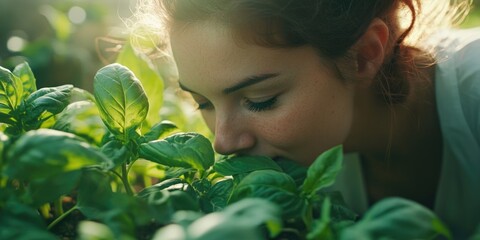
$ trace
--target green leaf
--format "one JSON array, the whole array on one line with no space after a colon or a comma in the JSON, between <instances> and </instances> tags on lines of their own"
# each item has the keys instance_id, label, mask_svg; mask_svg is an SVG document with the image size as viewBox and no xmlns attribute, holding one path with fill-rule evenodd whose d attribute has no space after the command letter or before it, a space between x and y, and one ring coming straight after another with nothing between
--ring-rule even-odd
<instances>
[{"instance_id":1,"label":"green leaf","mask_svg":"<svg viewBox=\"0 0 480 240\"><path fill-rule=\"evenodd\" d=\"M5 208L1 209L0 220L0 239L4 239L27 240L33 239L52 240L58 239L56 236L46 230L46 227L43 219L39 215L37 210L27 206L14 201L7 201Z\"/></svg>"},{"instance_id":2,"label":"green leaf","mask_svg":"<svg viewBox=\"0 0 480 240\"><path fill-rule=\"evenodd\" d=\"M359 216L357 214L347 207L347 205L344 200L343 197L340 192L336 191L330 192L323 192L322 190L322 192L318 194L320 196L319 203L323 204L324 200L329 199L331 206L331 210L330 208L331 213L330 216L333 222L339 222L348 221L352 222L356 221Z\"/></svg>"},{"instance_id":3,"label":"green leaf","mask_svg":"<svg viewBox=\"0 0 480 240\"><path fill-rule=\"evenodd\" d=\"M78 240L115 240L114 234L112 232L106 225L97 222L91 221L81 221L78 226Z\"/></svg>"},{"instance_id":4,"label":"green leaf","mask_svg":"<svg viewBox=\"0 0 480 240\"><path fill-rule=\"evenodd\" d=\"M160 121L160 109L162 105L163 101L163 97L164 85L163 80L158 72L154 70L154 68L151 64L149 59L142 55L137 54L130 44L125 44L122 51L119 54L116 62L125 66L131 70L138 78L141 82L144 87L146 95L150 103L149 108L149 112L147 116L148 125L152 125Z\"/></svg>"},{"instance_id":5,"label":"green leaf","mask_svg":"<svg viewBox=\"0 0 480 240\"><path fill-rule=\"evenodd\" d=\"M479 224L476 229L473 235L471 236L470 236L469 240L480 240L480 224Z\"/></svg>"},{"instance_id":6,"label":"green leaf","mask_svg":"<svg viewBox=\"0 0 480 240\"><path fill-rule=\"evenodd\" d=\"M341 145L330 149L321 154L307 170L307 176L304 183L302 187L302 192L309 196L316 194L317 191L333 184L338 173L341 169L343 157L343 151Z\"/></svg>"},{"instance_id":7,"label":"green leaf","mask_svg":"<svg viewBox=\"0 0 480 240\"><path fill-rule=\"evenodd\" d=\"M298 217L305 201L298 194L296 185L293 179L287 174L273 170L259 170L251 173L244 177L238 185L234 189L229 202L235 202L245 198L261 198L269 200L279 205L284 210L283 215L287 217Z\"/></svg>"},{"instance_id":8,"label":"green leaf","mask_svg":"<svg viewBox=\"0 0 480 240\"><path fill-rule=\"evenodd\" d=\"M31 94L37 90L36 84L36 80L32 71L28 63L26 62L20 63L22 64L17 65L13 71L13 74L17 76L21 81L23 86L23 92L22 99L25 99Z\"/></svg>"},{"instance_id":9,"label":"green leaf","mask_svg":"<svg viewBox=\"0 0 480 240\"><path fill-rule=\"evenodd\" d=\"M5 152L6 148L7 148L9 143L9 139L8 135L7 135L2 132L0 132L0 169L3 167L3 163L5 159L4 160ZM0 185L1 187L1 183L0 181Z\"/></svg>"},{"instance_id":10,"label":"green leaf","mask_svg":"<svg viewBox=\"0 0 480 240\"><path fill-rule=\"evenodd\" d=\"M264 239L259 229L260 226L265 225L269 231L272 238L280 232L282 224L280 217L281 212L279 208L270 202L260 199L244 199L227 207L221 212L209 214L197 220L188 227L188 234L194 239L202 240L243 239Z\"/></svg>"},{"instance_id":11,"label":"green leaf","mask_svg":"<svg viewBox=\"0 0 480 240\"><path fill-rule=\"evenodd\" d=\"M329 198L326 198L322 203L322 207L321 218L313 222L311 229L312 229L307 235L307 239L310 240L321 239L328 240L332 240L334 239L331 227L330 226L331 221L330 216L331 212L330 214L331 203Z\"/></svg>"},{"instance_id":12,"label":"green leaf","mask_svg":"<svg viewBox=\"0 0 480 240\"><path fill-rule=\"evenodd\" d=\"M415 202L405 199L395 197L391 197L378 202L369 209L361 220L355 224L345 229L341 232L340 239L433 239L441 235L451 240L451 235L446 227L432 211Z\"/></svg>"},{"instance_id":13,"label":"green leaf","mask_svg":"<svg viewBox=\"0 0 480 240\"><path fill-rule=\"evenodd\" d=\"M196 211L200 211L200 207L198 203L194 197L189 193L182 191L177 190L175 191L170 191L170 196L173 208L176 210L185 210Z\"/></svg>"},{"instance_id":14,"label":"green leaf","mask_svg":"<svg viewBox=\"0 0 480 240\"><path fill-rule=\"evenodd\" d=\"M172 205L172 200L170 192L167 190L161 190L153 188L148 188L141 191L137 196L139 198L145 200L147 204L150 209L150 212L155 220L159 223L165 224L169 222L175 210Z\"/></svg>"},{"instance_id":15,"label":"green leaf","mask_svg":"<svg viewBox=\"0 0 480 240\"><path fill-rule=\"evenodd\" d=\"M113 162L114 166L120 166L126 162L130 160L131 154L130 152L124 144L120 141L116 139L113 139L108 142L102 146L101 151Z\"/></svg>"},{"instance_id":16,"label":"green leaf","mask_svg":"<svg viewBox=\"0 0 480 240\"><path fill-rule=\"evenodd\" d=\"M266 239L261 229L264 225L269 232L271 237L276 236L281 230L282 222L280 216L280 209L275 205L267 201L260 199L246 199L228 206L224 211L212 213L206 215L195 220L189 224L174 224L168 225L158 230L153 237L154 240L222 240L226 239L233 240L255 240ZM187 212L180 215L184 216L190 214Z\"/></svg>"},{"instance_id":17,"label":"green leaf","mask_svg":"<svg viewBox=\"0 0 480 240\"><path fill-rule=\"evenodd\" d=\"M148 194L148 192L153 191L158 191L166 189L168 190L170 187L175 186L181 186L178 188L183 189L184 187L184 183L185 185L187 184L183 179L179 178L170 178L163 181L152 186L146 188L139 192L138 195L139 196L141 197L144 194Z\"/></svg>"},{"instance_id":18,"label":"green leaf","mask_svg":"<svg viewBox=\"0 0 480 240\"><path fill-rule=\"evenodd\" d=\"M17 108L21 103L22 98L23 94L23 85L20 79L7 69L0 66L0 113L8 115L11 115Z\"/></svg>"},{"instance_id":19,"label":"green leaf","mask_svg":"<svg viewBox=\"0 0 480 240\"><path fill-rule=\"evenodd\" d=\"M107 225L115 235L115 239L132 239L135 231L135 226L145 225L151 220L152 216L149 211L145 206L145 202L138 198L122 193L112 191L111 184L112 179L104 172L94 169L85 169L78 187L78 201L77 205L79 210L89 219L101 222Z\"/></svg>"},{"instance_id":20,"label":"green leaf","mask_svg":"<svg viewBox=\"0 0 480 240\"><path fill-rule=\"evenodd\" d=\"M31 126L30 129L35 129L39 127L42 121L51 116L59 113L67 107L70 102L71 93L74 87L68 84L62 86L46 88L42 88L34 92L26 99L25 104L25 108L26 110L24 122L29 126ZM41 115L46 112L51 113L50 115Z\"/></svg>"},{"instance_id":21,"label":"green leaf","mask_svg":"<svg viewBox=\"0 0 480 240\"><path fill-rule=\"evenodd\" d=\"M135 132L145 119L149 109L149 103L141 83L134 74L134 73L127 68L119 64L110 64L99 70L95 76L94 81L94 95L103 121L110 131L118 138L124 142L130 139L132 132Z\"/></svg>"},{"instance_id":22,"label":"green leaf","mask_svg":"<svg viewBox=\"0 0 480 240\"><path fill-rule=\"evenodd\" d=\"M98 165L105 167L113 165L99 150L86 143L74 135L67 133L49 129L39 129L41 130L30 131L17 140L7 153L7 158L9 161L5 169L5 174L13 178L28 180L51 177L64 172L73 171L87 166Z\"/></svg>"},{"instance_id":23,"label":"green leaf","mask_svg":"<svg viewBox=\"0 0 480 240\"><path fill-rule=\"evenodd\" d=\"M13 116L12 115L0 112L0 123L5 123L11 125L15 125L17 123Z\"/></svg>"},{"instance_id":24,"label":"green leaf","mask_svg":"<svg viewBox=\"0 0 480 240\"><path fill-rule=\"evenodd\" d=\"M142 138L143 143L158 140L161 136L170 132L176 129L177 129L177 127L173 122L166 120L163 121L154 125L150 130L150 131L145 134Z\"/></svg>"},{"instance_id":25,"label":"green leaf","mask_svg":"<svg viewBox=\"0 0 480 240\"><path fill-rule=\"evenodd\" d=\"M199 211L200 207L197 201L195 200L197 195L186 182L178 178L168 179L150 187L144 189L137 194L138 197L144 199L150 198L152 195L161 196L157 193L160 192L168 199L163 199L169 201L168 206L173 210L186 210ZM163 191L168 191L168 194Z\"/></svg>"},{"instance_id":26,"label":"green leaf","mask_svg":"<svg viewBox=\"0 0 480 240\"><path fill-rule=\"evenodd\" d=\"M94 103L90 101L78 101L70 104L59 114L57 115L55 123L52 127L54 129L66 132L72 133L85 139L91 143L96 145L100 145L103 138L107 130L101 118L100 118L98 109Z\"/></svg>"},{"instance_id":27,"label":"green leaf","mask_svg":"<svg viewBox=\"0 0 480 240\"><path fill-rule=\"evenodd\" d=\"M295 181L297 185L297 186L301 186L305 180L306 179L307 171L308 168L300 165L297 163L291 160L285 159L278 159L280 160L276 160L276 162L284 172L291 176Z\"/></svg>"},{"instance_id":28,"label":"green leaf","mask_svg":"<svg viewBox=\"0 0 480 240\"><path fill-rule=\"evenodd\" d=\"M67 195L76 187L81 175L82 171L80 170L76 170L63 173L45 178L38 179L34 179L30 181L27 187L26 198L30 199L32 206L39 207L43 204L51 202L58 199L63 195Z\"/></svg>"},{"instance_id":29,"label":"green leaf","mask_svg":"<svg viewBox=\"0 0 480 240\"><path fill-rule=\"evenodd\" d=\"M152 239L153 240L189 240L191 239L187 239L187 235L186 231L182 226L175 224L171 224L157 230Z\"/></svg>"},{"instance_id":30,"label":"green leaf","mask_svg":"<svg viewBox=\"0 0 480 240\"><path fill-rule=\"evenodd\" d=\"M220 174L225 176L229 176L246 173L249 173L256 170L267 170L267 169L279 171L281 172L283 170L273 160L267 157L261 156L234 156L236 157L220 159L216 162L213 167L216 172Z\"/></svg>"},{"instance_id":31,"label":"green leaf","mask_svg":"<svg viewBox=\"0 0 480 240\"><path fill-rule=\"evenodd\" d=\"M139 155L143 158L164 165L172 167L183 167L185 168L192 167L198 170L205 170L214 164L214 152L210 141L202 135L194 133L179 133L166 138L163 140L158 140L140 144Z\"/></svg>"},{"instance_id":32,"label":"green leaf","mask_svg":"<svg viewBox=\"0 0 480 240\"><path fill-rule=\"evenodd\" d=\"M230 197L233 190L233 180L231 179L227 179L219 181L212 186L206 197L210 202L212 206L212 211L218 211L225 208L227 206L228 200Z\"/></svg>"},{"instance_id":33,"label":"green leaf","mask_svg":"<svg viewBox=\"0 0 480 240\"><path fill-rule=\"evenodd\" d=\"M78 190L77 205L80 211L89 218L92 219L96 218L102 210L111 208L110 203L113 198L113 192L111 186L111 182L112 180L110 176L104 172L100 171L97 169L85 169L82 173Z\"/></svg>"}]
</instances>

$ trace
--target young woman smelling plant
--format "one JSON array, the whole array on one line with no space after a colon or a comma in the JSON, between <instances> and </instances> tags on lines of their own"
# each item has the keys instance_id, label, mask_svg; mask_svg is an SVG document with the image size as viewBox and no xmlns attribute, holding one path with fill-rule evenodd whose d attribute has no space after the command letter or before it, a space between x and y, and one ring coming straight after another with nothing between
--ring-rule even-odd
<instances>
[{"instance_id":1,"label":"young woman smelling plant","mask_svg":"<svg viewBox=\"0 0 480 240\"><path fill-rule=\"evenodd\" d=\"M342 192L348 205L361 214L373 203L388 196L398 196L413 200L433 210L460 238L471 234L480 220L480 102L480 66L475 59L480 53L480 29L458 30L451 28L453 20L465 13L470 2L406 0L309 0L301 1L279 0L161 0L142 3L141 13L157 17L164 25L178 70L180 87L191 93L208 126L215 134L214 149L221 154L265 155L275 159L289 159L308 166L324 151L342 143L346 156L345 165L334 187Z\"/></svg>"}]
</instances>

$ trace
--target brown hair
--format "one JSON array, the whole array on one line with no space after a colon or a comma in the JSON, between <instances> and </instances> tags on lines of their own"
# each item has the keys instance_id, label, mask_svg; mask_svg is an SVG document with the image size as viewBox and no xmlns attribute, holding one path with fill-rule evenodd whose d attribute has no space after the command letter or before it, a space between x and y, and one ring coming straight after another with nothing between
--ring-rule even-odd
<instances>
[{"instance_id":1,"label":"brown hair","mask_svg":"<svg viewBox=\"0 0 480 240\"><path fill-rule=\"evenodd\" d=\"M413 62L408 50L413 48L418 49L416 45L422 37L428 37L425 26L432 30L441 27L450 25L461 8L452 6L468 6L471 1L467 0L459 4L455 0L453 4L448 0L314 0L154 0L141 3L139 9L145 13L155 11L160 20L166 22L167 26L178 22L185 23L212 20L232 27L244 40L268 47L293 47L309 45L315 48L322 57L335 59L348 56L350 48L364 33L374 18L381 18L390 28L390 48L389 55L379 73L378 85L382 96L391 104L402 103L408 94L409 85L404 75L412 72ZM405 41L415 29L419 29L424 32L411 41ZM421 12L423 6L435 6L428 8L429 14Z\"/></svg>"}]
</instances>

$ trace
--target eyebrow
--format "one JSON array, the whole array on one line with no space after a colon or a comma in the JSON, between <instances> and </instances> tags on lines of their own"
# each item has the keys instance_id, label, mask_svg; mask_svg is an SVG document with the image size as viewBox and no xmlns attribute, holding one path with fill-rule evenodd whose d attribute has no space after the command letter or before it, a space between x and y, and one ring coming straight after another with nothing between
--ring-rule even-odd
<instances>
[{"instance_id":1,"label":"eyebrow","mask_svg":"<svg viewBox=\"0 0 480 240\"><path fill-rule=\"evenodd\" d=\"M267 74L264 74L252 76L249 77L244 79L238 83L230 87L228 87L222 90L223 94L228 94L232 93L241 89L258 83L263 81L277 77L280 74L276 73L271 73ZM179 81L179 85L182 90L187 91L192 93L196 93L197 92L193 91L185 86L180 82Z\"/></svg>"},{"instance_id":2,"label":"eyebrow","mask_svg":"<svg viewBox=\"0 0 480 240\"><path fill-rule=\"evenodd\" d=\"M279 75L278 73L272 73L268 74L263 74L259 75L251 76L243 80L231 87L226 88L222 91L224 94L228 94L232 93L241 89L258 83L275 77Z\"/></svg>"}]
</instances>

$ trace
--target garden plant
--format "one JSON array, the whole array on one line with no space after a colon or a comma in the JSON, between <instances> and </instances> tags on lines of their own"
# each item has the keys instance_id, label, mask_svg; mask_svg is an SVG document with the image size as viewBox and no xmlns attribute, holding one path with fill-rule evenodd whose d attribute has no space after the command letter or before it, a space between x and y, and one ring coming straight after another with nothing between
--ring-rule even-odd
<instances>
[{"instance_id":1,"label":"garden plant","mask_svg":"<svg viewBox=\"0 0 480 240\"><path fill-rule=\"evenodd\" d=\"M157 240L286 239L420 239L451 238L448 228L428 209L414 202L399 198L389 198L376 203L361 217L346 207L339 192L328 191L342 165L342 146L337 146L320 155L309 168L301 167L288 160L274 160L261 156L222 156L215 154L210 139L196 132L184 132L168 119L161 119L159 114L163 101L163 81L143 57L138 56L131 47L125 46L117 61L98 70L94 80L93 93L68 85L37 89L35 77L26 61L12 70L0 67L0 239L153 239Z\"/></svg>"}]
</instances>

